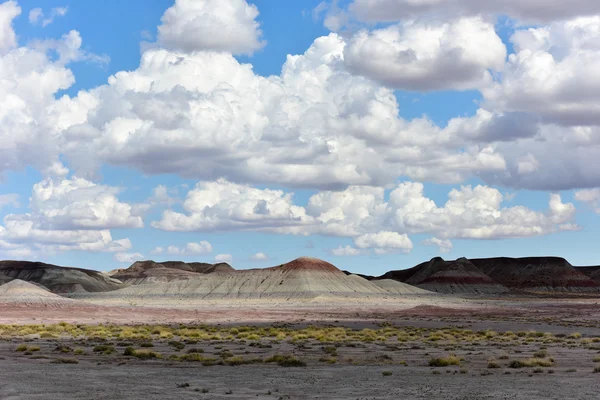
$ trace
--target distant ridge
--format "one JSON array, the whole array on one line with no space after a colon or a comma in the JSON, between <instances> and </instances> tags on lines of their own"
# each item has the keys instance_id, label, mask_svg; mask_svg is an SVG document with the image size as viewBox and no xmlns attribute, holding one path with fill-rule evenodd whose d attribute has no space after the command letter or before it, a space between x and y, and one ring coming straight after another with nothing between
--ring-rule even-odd
<instances>
[{"instance_id":1,"label":"distant ridge","mask_svg":"<svg viewBox=\"0 0 600 400\"><path fill-rule=\"evenodd\" d=\"M442 293L465 294L498 294L510 291L540 293L600 293L600 267L573 267L565 258L555 257L535 257L513 258L505 257L472 259L462 258L452 261L445 261L440 257L436 257L409 269L390 271L378 277L364 277L371 280L386 279L391 279L411 284L425 289Z\"/></svg>"},{"instance_id":2,"label":"distant ridge","mask_svg":"<svg viewBox=\"0 0 600 400\"><path fill-rule=\"evenodd\" d=\"M495 294L508 292L508 289L491 278L481 271L466 258L460 258L454 261L445 261L440 257L436 257L427 262L422 263L410 269L401 271L391 271L381 276L380 279L392 279L399 280L429 290L441 293L456 294Z\"/></svg>"},{"instance_id":3,"label":"distant ridge","mask_svg":"<svg viewBox=\"0 0 600 400\"><path fill-rule=\"evenodd\" d=\"M175 261L155 262L151 260L134 262L129 268L113 271L110 276L125 283L134 285L152 283L162 283L180 280L185 280L197 278L203 274L207 274L215 272L226 272L235 270L229 264L225 263L210 264L197 262L187 263L180 261Z\"/></svg>"},{"instance_id":4,"label":"distant ridge","mask_svg":"<svg viewBox=\"0 0 600 400\"><path fill-rule=\"evenodd\" d=\"M126 287L123 283L107 276L100 272L86 269L69 267L64 267L38 262L6 260L7 261L0 261L0 283L16 279L41 285L47 288L54 293L89 292L95 292L108 291L120 289Z\"/></svg>"},{"instance_id":5,"label":"distant ridge","mask_svg":"<svg viewBox=\"0 0 600 400\"><path fill-rule=\"evenodd\" d=\"M471 262L493 279L511 288L528 291L541 292L600 292L600 284L572 266L566 259L559 257L533 257L515 258L499 257L497 258L490 258L472 259Z\"/></svg>"}]
</instances>

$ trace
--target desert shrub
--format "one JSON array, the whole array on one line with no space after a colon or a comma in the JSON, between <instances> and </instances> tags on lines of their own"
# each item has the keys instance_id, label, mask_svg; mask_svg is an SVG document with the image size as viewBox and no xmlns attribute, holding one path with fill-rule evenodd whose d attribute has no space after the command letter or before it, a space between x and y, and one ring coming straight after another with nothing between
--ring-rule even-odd
<instances>
[{"instance_id":1,"label":"desert shrub","mask_svg":"<svg viewBox=\"0 0 600 400\"><path fill-rule=\"evenodd\" d=\"M281 366L286 367L305 367L306 363L304 361L300 360L293 356L289 355L282 355L276 354L264 360L265 363L276 363Z\"/></svg>"},{"instance_id":2,"label":"desert shrub","mask_svg":"<svg viewBox=\"0 0 600 400\"><path fill-rule=\"evenodd\" d=\"M487 367L490 369L494 369L501 368L500 364L495 360L494 359L490 359L489 361L488 359L488 363Z\"/></svg>"},{"instance_id":3,"label":"desert shrub","mask_svg":"<svg viewBox=\"0 0 600 400\"><path fill-rule=\"evenodd\" d=\"M595 356L594 355L593 362L600 362L600 354Z\"/></svg>"},{"instance_id":4,"label":"desert shrub","mask_svg":"<svg viewBox=\"0 0 600 400\"><path fill-rule=\"evenodd\" d=\"M178 350L182 350L186 346L184 343L177 341L169 341L168 344L174 348Z\"/></svg>"},{"instance_id":5,"label":"desert shrub","mask_svg":"<svg viewBox=\"0 0 600 400\"><path fill-rule=\"evenodd\" d=\"M147 350L135 350L133 356L143 360L151 359L162 358L162 354L153 351Z\"/></svg>"},{"instance_id":6,"label":"desert shrub","mask_svg":"<svg viewBox=\"0 0 600 400\"><path fill-rule=\"evenodd\" d=\"M553 366L553 362L551 359L533 358L522 360L514 360L509 363L509 368L515 368L536 367L549 367Z\"/></svg>"},{"instance_id":7,"label":"desert shrub","mask_svg":"<svg viewBox=\"0 0 600 400\"><path fill-rule=\"evenodd\" d=\"M133 347L129 346L124 350L123 356L134 356L135 354L135 349Z\"/></svg>"},{"instance_id":8,"label":"desert shrub","mask_svg":"<svg viewBox=\"0 0 600 400\"><path fill-rule=\"evenodd\" d=\"M429 364L429 366L434 367L444 367L452 365L460 365L460 359L451 353L450 355L449 355L445 357L439 357L430 359Z\"/></svg>"},{"instance_id":9,"label":"desert shrub","mask_svg":"<svg viewBox=\"0 0 600 400\"><path fill-rule=\"evenodd\" d=\"M393 372L391 371L382 371L382 375L385 376L389 376L393 375Z\"/></svg>"},{"instance_id":10,"label":"desert shrub","mask_svg":"<svg viewBox=\"0 0 600 400\"><path fill-rule=\"evenodd\" d=\"M547 357L547 353L548 354L546 350L540 350L533 353L533 357L539 358L543 358Z\"/></svg>"},{"instance_id":11,"label":"desert shrub","mask_svg":"<svg viewBox=\"0 0 600 400\"><path fill-rule=\"evenodd\" d=\"M151 342L143 342L138 346L145 348L150 348L154 347L154 344Z\"/></svg>"},{"instance_id":12,"label":"desert shrub","mask_svg":"<svg viewBox=\"0 0 600 400\"><path fill-rule=\"evenodd\" d=\"M97 345L93 347L93 352L98 353L102 352L103 353L109 355L107 354L111 354L116 351L115 350L114 346L110 345Z\"/></svg>"},{"instance_id":13,"label":"desert shrub","mask_svg":"<svg viewBox=\"0 0 600 400\"><path fill-rule=\"evenodd\" d=\"M26 344L22 344L18 345L15 351L19 352L23 352L27 351L28 347Z\"/></svg>"},{"instance_id":14,"label":"desert shrub","mask_svg":"<svg viewBox=\"0 0 600 400\"><path fill-rule=\"evenodd\" d=\"M75 356L76 355L80 355L84 354L84 350L80 348L76 348L74 351Z\"/></svg>"},{"instance_id":15,"label":"desert shrub","mask_svg":"<svg viewBox=\"0 0 600 400\"><path fill-rule=\"evenodd\" d=\"M204 350L203 349L195 348L190 348L192 349L188 349L187 353L189 354L198 353L204 353Z\"/></svg>"},{"instance_id":16,"label":"desert shrub","mask_svg":"<svg viewBox=\"0 0 600 400\"><path fill-rule=\"evenodd\" d=\"M596 365L593 370L594 373L600 373L600 365Z\"/></svg>"},{"instance_id":17,"label":"desert shrub","mask_svg":"<svg viewBox=\"0 0 600 400\"><path fill-rule=\"evenodd\" d=\"M29 352L35 352L40 351L40 347L38 346L29 346L28 349Z\"/></svg>"}]
</instances>

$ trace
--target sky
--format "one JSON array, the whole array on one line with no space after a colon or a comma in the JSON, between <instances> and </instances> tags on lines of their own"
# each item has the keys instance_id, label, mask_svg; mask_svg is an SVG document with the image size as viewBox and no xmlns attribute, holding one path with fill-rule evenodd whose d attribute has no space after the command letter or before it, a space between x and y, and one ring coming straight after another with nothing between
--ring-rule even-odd
<instances>
[{"instance_id":1,"label":"sky","mask_svg":"<svg viewBox=\"0 0 600 400\"><path fill-rule=\"evenodd\" d=\"M600 207L600 1L510 0L347 0L341 1L204 0L102 1L52 0L0 1L0 259L38 260L61 265L112 271L142 259L226 262L239 269L274 266L304 255L325 259L342 269L374 275L415 265L432 258L553 255L565 257L574 265L599 265Z\"/></svg>"}]
</instances>

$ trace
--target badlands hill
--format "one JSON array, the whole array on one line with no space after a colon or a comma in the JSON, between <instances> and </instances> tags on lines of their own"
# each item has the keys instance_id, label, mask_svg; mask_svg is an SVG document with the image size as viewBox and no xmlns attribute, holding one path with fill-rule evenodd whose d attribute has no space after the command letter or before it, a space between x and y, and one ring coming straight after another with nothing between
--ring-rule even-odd
<instances>
[{"instance_id":1,"label":"badlands hill","mask_svg":"<svg viewBox=\"0 0 600 400\"><path fill-rule=\"evenodd\" d=\"M39 262L17 261L0 261L0 284L4 281L9 281L16 279L41 285L47 288L54 293L87 292L96 292L116 290L126 287L122 282L111 278L99 272L90 270L68 267L63 267Z\"/></svg>"},{"instance_id":2,"label":"badlands hill","mask_svg":"<svg viewBox=\"0 0 600 400\"><path fill-rule=\"evenodd\" d=\"M60 296L40 287L28 282L23 281L18 279L14 279L7 283L0 285L0 304L5 304L9 303L14 304L19 304L31 306L60 306L69 304L74 302L73 300L67 299Z\"/></svg>"},{"instance_id":3,"label":"badlands hill","mask_svg":"<svg viewBox=\"0 0 600 400\"><path fill-rule=\"evenodd\" d=\"M266 303L302 303L319 299L324 300L375 299L396 298L400 296L432 295L432 293L400 282L392 281L371 282L356 275L347 275L330 263L314 258L302 257L285 264L270 268L246 270L217 271L209 274L200 274L196 279L176 280L170 282L138 285L112 292L89 294L77 294L76 297L112 304L169 305L193 305L196 301L209 302L245 302L252 301Z\"/></svg>"},{"instance_id":4,"label":"badlands hill","mask_svg":"<svg viewBox=\"0 0 600 400\"><path fill-rule=\"evenodd\" d=\"M556 257L536 257L514 258L499 257L493 258L471 259L472 263L492 279L512 289L536 292L600 292L600 284L575 268L564 258Z\"/></svg>"},{"instance_id":5,"label":"badlands hill","mask_svg":"<svg viewBox=\"0 0 600 400\"><path fill-rule=\"evenodd\" d=\"M163 283L172 281L193 279L205 274L216 272L227 272L235 270L229 264L225 263L212 264L196 262L190 263L186 263L179 261L156 262L150 260L136 262L126 269L117 270L110 273L111 278L117 279L124 283L134 285L152 283Z\"/></svg>"},{"instance_id":6,"label":"badlands hill","mask_svg":"<svg viewBox=\"0 0 600 400\"><path fill-rule=\"evenodd\" d=\"M392 279L415 285L424 289L441 293L456 294L482 294L482 295L503 293L508 292L508 289L491 278L481 271L466 258L460 258L454 261L445 261L440 257L436 257L429 261L420 264L410 269L397 271L391 271L378 278L381 279Z\"/></svg>"},{"instance_id":7,"label":"badlands hill","mask_svg":"<svg viewBox=\"0 0 600 400\"><path fill-rule=\"evenodd\" d=\"M575 269L580 272L584 274L595 281L595 282L600 283L600 266L587 266L585 267L576 267Z\"/></svg>"},{"instance_id":8,"label":"badlands hill","mask_svg":"<svg viewBox=\"0 0 600 400\"><path fill-rule=\"evenodd\" d=\"M454 261L446 261L438 256L429 261L408 269L390 271L379 277L364 277L371 280L391 279L411 284L429 290L441 293L464 294L492 294L505 293L509 291L543 293L600 293L600 267L583 267L575 268L563 258L557 257L539 257L511 258L505 257L472 259L460 258Z\"/></svg>"}]
</instances>

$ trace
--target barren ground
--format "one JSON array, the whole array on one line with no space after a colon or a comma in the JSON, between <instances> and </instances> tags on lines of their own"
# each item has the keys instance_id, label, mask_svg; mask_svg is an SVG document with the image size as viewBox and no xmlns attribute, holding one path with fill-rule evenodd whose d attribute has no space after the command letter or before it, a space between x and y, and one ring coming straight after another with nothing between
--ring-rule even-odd
<instances>
[{"instance_id":1,"label":"barren ground","mask_svg":"<svg viewBox=\"0 0 600 400\"><path fill-rule=\"evenodd\" d=\"M47 308L1 305L0 324L55 324L62 321L78 324L111 323L129 325L131 329L160 324L176 334L172 338L150 333L149 339L58 335L43 338L38 334L0 334L0 399L7 399L260 399L547 399L596 399L600 390L600 373L593 372L600 354L600 310L595 299L511 299L487 301L485 307L454 309L423 307L397 310L390 308L279 308L274 310L267 307L186 310L162 308L109 307ZM316 324L315 330L341 327L358 332L365 328L372 329L384 339L364 340L364 334L342 340L320 339L302 336L305 328ZM252 332L273 327L285 330L289 336L279 340L266 336L245 338L225 336L230 328L253 324ZM177 337L177 328L194 328L200 325L204 328L226 332L218 338ZM274 355L292 356L306 363L305 367L285 367L266 360ZM137 350L155 351L162 358L145 360L123 355L128 345ZM435 357L445 358L452 354L461 360L459 365L433 367L428 364ZM548 363L544 366L509 367L513 362L531 360L535 355ZM202 357L194 362L180 358L197 348ZM236 359L261 361L250 364L233 366L227 364ZM115 348L109 355L93 350L98 345ZM57 359L75 359L77 364L57 363ZM173 348L172 341L180 342L184 348ZM16 351L19 345L27 346L27 351ZM144 342L151 342L153 347L143 348ZM491 360L498 368L489 368ZM199 360L213 360L206 365Z\"/></svg>"}]
</instances>

